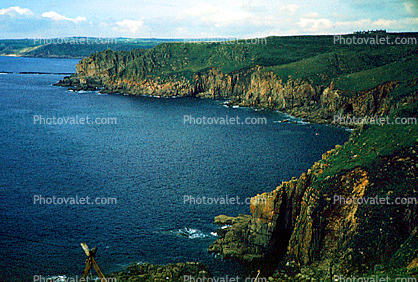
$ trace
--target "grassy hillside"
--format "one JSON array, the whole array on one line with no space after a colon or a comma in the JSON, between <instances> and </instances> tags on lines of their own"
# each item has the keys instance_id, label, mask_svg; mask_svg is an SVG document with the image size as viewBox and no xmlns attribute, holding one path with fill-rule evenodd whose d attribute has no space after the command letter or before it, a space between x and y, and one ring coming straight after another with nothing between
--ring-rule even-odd
<instances>
[{"instance_id":1,"label":"grassy hillside","mask_svg":"<svg viewBox=\"0 0 418 282\"><path fill-rule=\"evenodd\" d=\"M334 175L340 171L348 171L356 167L368 167L378 157L392 154L400 148L407 147L412 147L418 140L418 122L417 124L418 102L410 105L405 105L405 107L394 113L389 116L389 124L375 125L368 125L362 126L360 130L355 131L352 135L349 142L341 149L337 155L333 155L326 160L330 168L318 177L318 182L322 181L328 177ZM407 118L412 117L411 121L416 120L409 124L395 124L396 118Z\"/></svg>"},{"instance_id":2,"label":"grassy hillside","mask_svg":"<svg viewBox=\"0 0 418 282\"><path fill-rule=\"evenodd\" d=\"M148 77L160 77L183 76L190 77L195 74L216 66L224 75L256 66L263 66L265 71L271 71L285 82L290 78L295 79L306 79L318 85L325 85L334 80L336 86L344 92L354 93L359 91L368 90L387 81L396 81L409 80L418 77L418 64L416 64L418 51L418 44L394 45L354 45L334 44L334 36L293 36L291 37L272 37L254 40L257 44L248 44L244 41L212 43L178 43L162 44L146 52L140 57L128 63L124 69L116 75L122 78L132 78L137 76L139 72ZM386 34L392 42L398 37L411 38L418 38L418 34ZM116 56L124 56L122 52Z\"/></svg>"},{"instance_id":3,"label":"grassy hillside","mask_svg":"<svg viewBox=\"0 0 418 282\"><path fill-rule=\"evenodd\" d=\"M107 50L109 49L115 51L128 51L136 49L146 49L151 48L163 42L171 42L177 40L159 39L138 39L116 38L103 38L81 37L72 37L70 38L36 39L22 39L0 40L0 56L7 56L14 55L18 56L39 57L79 58L86 57L92 53Z\"/></svg>"}]
</instances>

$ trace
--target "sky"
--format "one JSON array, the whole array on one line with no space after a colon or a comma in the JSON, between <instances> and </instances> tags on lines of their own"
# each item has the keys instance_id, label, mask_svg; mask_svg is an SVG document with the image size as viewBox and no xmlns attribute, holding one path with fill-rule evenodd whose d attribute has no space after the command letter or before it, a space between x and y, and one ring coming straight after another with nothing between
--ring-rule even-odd
<instances>
[{"instance_id":1,"label":"sky","mask_svg":"<svg viewBox=\"0 0 418 282\"><path fill-rule=\"evenodd\" d=\"M299 0L295 1L281 0L192 0L179 0L175 1L161 0L70 0L13 0L1 0L0 5L0 39L23 38L49 38L75 36L146 38L250 38L271 36L319 34L344 34L359 30L385 29L391 32L405 32L418 31L418 0L337 0L333 1L317 0Z\"/></svg>"}]
</instances>

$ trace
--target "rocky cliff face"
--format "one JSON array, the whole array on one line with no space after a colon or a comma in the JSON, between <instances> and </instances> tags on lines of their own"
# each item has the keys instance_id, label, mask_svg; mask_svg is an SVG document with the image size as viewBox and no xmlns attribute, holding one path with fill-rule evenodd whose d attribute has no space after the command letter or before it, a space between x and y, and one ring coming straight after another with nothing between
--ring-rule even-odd
<instances>
[{"instance_id":1,"label":"rocky cliff face","mask_svg":"<svg viewBox=\"0 0 418 282\"><path fill-rule=\"evenodd\" d=\"M348 145L340 146L324 154L321 161L315 163L313 167L299 177L283 183L271 192L255 196L251 202L251 216L234 218L223 216L215 218L217 224L230 224L231 226L219 232L220 238L210 246L209 251L221 254L225 257L248 261L263 258L264 272L274 270L282 259L295 262L299 266L303 266L322 263L322 271L328 272L329 267L333 267L334 272L344 275L367 272L376 265L392 262L405 267L417 254L418 239L413 232L418 226L418 192L417 188L418 162L418 142L414 146L398 150L387 156L378 157L369 166L356 166L350 169L327 174L333 167L333 159L339 159ZM356 144L359 140L354 136L348 143ZM360 156L351 154L342 158L357 158ZM400 260L397 256L399 252L407 252ZM363 199L362 202L351 203L355 199ZM398 197L402 198L403 204L396 202ZM324 179L320 176L329 174ZM364 204L366 198L370 203ZM399 251L403 248L408 250ZM357 134L368 134L364 132Z\"/></svg>"},{"instance_id":2,"label":"rocky cliff face","mask_svg":"<svg viewBox=\"0 0 418 282\"><path fill-rule=\"evenodd\" d=\"M195 96L207 98L214 98L231 99L230 104L277 110L317 123L332 123L334 115L358 116L387 115L399 108L407 101L410 103L418 100L417 92L410 94L398 102L389 94L399 86L399 82L387 82L372 89L362 91L354 96L348 96L334 86L334 82L318 85L307 79L294 79L290 77L285 81L270 71L265 71L263 67L258 66L226 74L216 68L212 68L189 75L173 74L164 77L155 75L155 69L159 70L159 75L163 75L159 61L163 61L169 54L163 52L157 56L151 56L149 63L142 56L145 51L119 53L107 51L82 60L77 66L77 73L73 76L64 78L58 85L72 87L77 90L99 90L105 93L113 93L117 92L134 95L148 95L164 97L177 96ZM137 62L140 61L128 75L126 70L133 62ZM173 71L177 68L173 66ZM413 82L417 84L417 80Z\"/></svg>"}]
</instances>

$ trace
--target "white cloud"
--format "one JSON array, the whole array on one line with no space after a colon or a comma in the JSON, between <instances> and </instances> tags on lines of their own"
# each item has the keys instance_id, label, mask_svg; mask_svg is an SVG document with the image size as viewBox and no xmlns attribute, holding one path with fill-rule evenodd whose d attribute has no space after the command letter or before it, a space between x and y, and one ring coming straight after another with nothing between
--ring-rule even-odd
<instances>
[{"instance_id":1,"label":"white cloud","mask_svg":"<svg viewBox=\"0 0 418 282\"><path fill-rule=\"evenodd\" d=\"M33 15L33 12L29 9L25 8L21 8L18 6L13 6L15 7L4 8L0 10L0 15L9 15L11 16L19 14L20 15L25 15L30 16L28 15Z\"/></svg>"},{"instance_id":2,"label":"white cloud","mask_svg":"<svg viewBox=\"0 0 418 282\"><path fill-rule=\"evenodd\" d=\"M334 27L341 32L352 32L357 30L380 29L400 28L400 22L396 20L391 20L381 19L374 21L370 19L363 19L352 21L336 21L334 22L329 19L321 18L322 19L305 18L301 18L298 23L299 27L303 29L306 32L317 32L334 33Z\"/></svg>"},{"instance_id":3,"label":"white cloud","mask_svg":"<svg viewBox=\"0 0 418 282\"><path fill-rule=\"evenodd\" d=\"M370 19L360 19L362 20L352 21L340 21L335 24L342 27L347 27L356 29L359 28L364 28L371 25L371 23L372 23Z\"/></svg>"},{"instance_id":4,"label":"white cloud","mask_svg":"<svg viewBox=\"0 0 418 282\"><path fill-rule=\"evenodd\" d=\"M417 4L412 2L407 2L403 3L407 13L410 14L416 14L418 10Z\"/></svg>"},{"instance_id":5,"label":"white cloud","mask_svg":"<svg viewBox=\"0 0 418 282\"><path fill-rule=\"evenodd\" d=\"M395 31L404 30L413 30L413 28L417 26L418 22L418 18L403 18L405 19L394 20L380 19L373 21L370 19L363 19L355 21L343 21L338 21L333 24L340 29L347 32L360 30L379 29L386 29L390 31L395 30Z\"/></svg>"},{"instance_id":6,"label":"white cloud","mask_svg":"<svg viewBox=\"0 0 418 282\"><path fill-rule=\"evenodd\" d=\"M298 25L304 32L313 33L329 33L327 34L336 33L350 33L354 31L362 30L377 29L398 30L410 30L418 24L418 18L408 18L396 20L380 19L374 21L368 18L351 21L333 21L329 19L323 19L301 18L298 23Z\"/></svg>"},{"instance_id":7,"label":"white cloud","mask_svg":"<svg viewBox=\"0 0 418 282\"><path fill-rule=\"evenodd\" d=\"M279 9L282 10L286 10L292 13L295 13L298 9L299 11L299 5L294 4L290 4L288 5L284 5Z\"/></svg>"},{"instance_id":8,"label":"white cloud","mask_svg":"<svg viewBox=\"0 0 418 282\"><path fill-rule=\"evenodd\" d=\"M373 26L381 28L387 28L398 25L396 24L399 22L395 20L390 20L380 19L378 20L373 22Z\"/></svg>"},{"instance_id":9,"label":"white cloud","mask_svg":"<svg viewBox=\"0 0 418 282\"><path fill-rule=\"evenodd\" d=\"M328 19L323 18L319 19L303 18L301 18L298 23L298 25L306 31L313 32L321 31L322 30L326 30L332 27L333 23Z\"/></svg>"},{"instance_id":10,"label":"white cloud","mask_svg":"<svg viewBox=\"0 0 418 282\"><path fill-rule=\"evenodd\" d=\"M185 11L178 16L179 19L182 19L186 17L195 17L200 19L203 23L208 24L215 24L216 27L224 26L233 23L237 24L243 21L251 19L254 16L249 12L244 10L242 6L236 5L232 6L218 5L217 6L210 4L202 3Z\"/></svg>"},{"instance_id":11,"label":"white cloud","mask_svg":"<svg viewBox=\"0 0 418 282\"><path fill-rule=\"evenodd\" d=\"M143 25L144 23L143 19L137 20L124 19L123 21L116 22L116 25L122 29L123 30L128 30L132 33L134 34L138 32Z\"/></svg>"},{"instance_id":12,"label":"white cloud","mask_svg":"<svg viewBox=\"0 0 418 282\"><path fill-rule=\"evenodd\" d=\"M340 0L336 1L244 0L214 0L210 1L198 0L181 0L176 2L158 1L145 1L144 5L133 5L134 0L125 0L133 4L124 6L119 13L113 13L121 4L115 0L109 0L105 3L93 0L94 4L79 1L64 12L38 1L20 7L16 4L0 7L0 37L10 38L17 37L21 38L37 36L83 35L100 35L104 37L116 36L133 37L164 37L168 38L193 37L236 37L245 38L272 35L307 34L342 34L360 30L385 29L391 32L402 31L413 31L418 29L418 0ZM79 15L86 15L86 18L77 16ZM54 7L61 7L58 3Z\"/></svg>"},{"instance_id":13,"label":"white cloud","mask_svg":"<svg viewBox=\"0 0 418 282\"><path fill-rule=\"evenodd\" d=\"M49 18L55 21L62 21L62 20L66 21L70 21L76 23L83 22L81 21L86 21L86 18L84 17L70 18L64 16L58 13L53 11L49 11L42 14L42 17Z\"/></svg>"},{"instance_id":14,"label":"white cloud","mask_svg":"<svg viewBox=\"0 0 418 282\"><path fill-rule=\"evenodd\" d=\"M310 18L318 18L319 16L320 15L316 12L311 12L307 14L306 13L305 17Z\"/></svg>"}]
</instances>

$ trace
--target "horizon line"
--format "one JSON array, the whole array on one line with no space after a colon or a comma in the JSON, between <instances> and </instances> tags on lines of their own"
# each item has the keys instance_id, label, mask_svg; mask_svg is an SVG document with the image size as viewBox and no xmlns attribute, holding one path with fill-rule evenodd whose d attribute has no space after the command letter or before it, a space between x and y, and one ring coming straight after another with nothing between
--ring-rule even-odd
<instances>
[{"instance_id":1,"label":"horizon line","mask_svg":"<svg viewBox=\"0 0 418 282\"><path fill-rule=\"evenodd\" d=\"M73 38L86 38L109 39L116 39L133 40L137 39L146 40L169 40L173 41L178 40L207 39L205 40L214 39L222 39L241 40L259 38L282 37L297 37L304 36L302 37L317 36L324 36L347 35L365 35L378 34L377 30L363 30L371 33L359 34L355 33L360 31L354 31L350 33L344 33L322 34L303 34L281 35L272 35L256 37L249 37L227 36L198 37L178 38L149 37L123 37L89 36L84 36L76 35L72 36L52 37L44 37L42 38L38 37L28 38L30 37L20 38L0 38L0 40L45 40L50 39ZM418 31L386 31L384 34L392 35L397 34L418 34Z\"/></svg>"}]
</instances>

